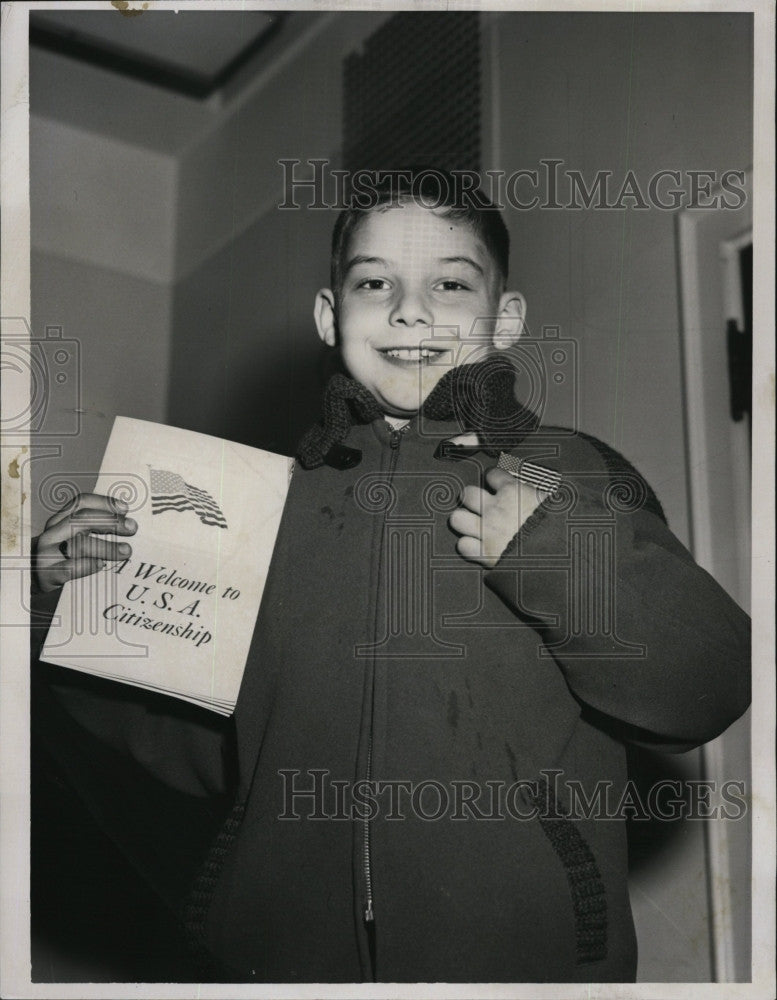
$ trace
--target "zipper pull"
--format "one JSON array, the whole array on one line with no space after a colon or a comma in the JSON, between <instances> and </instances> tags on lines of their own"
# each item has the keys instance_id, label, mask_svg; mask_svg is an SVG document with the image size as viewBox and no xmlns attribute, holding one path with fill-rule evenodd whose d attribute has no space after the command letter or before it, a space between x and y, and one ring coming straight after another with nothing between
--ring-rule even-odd
<instances>
[{"instance_id":1,"label":"zipper pull","mask_svg":"<svg viewBox=\"0 0 777 1000\"><path fill-rule=\"evenodd\" d=\"M390 446L392 449L396 449L399 447L402 435L402 430L398 429L392 428L390 436Z\"/></svg>"},{"instance_id":2,"label":"zipper pull","mask_svg":"<svg viewBox=\"0 0 777 1000\"><path fill-rule=\"evenodd\" d=\"M371 899L367 904L364 915L364 919L366 923L370 923L374 921L374 913Z\"/></svg>"}]
</instances>

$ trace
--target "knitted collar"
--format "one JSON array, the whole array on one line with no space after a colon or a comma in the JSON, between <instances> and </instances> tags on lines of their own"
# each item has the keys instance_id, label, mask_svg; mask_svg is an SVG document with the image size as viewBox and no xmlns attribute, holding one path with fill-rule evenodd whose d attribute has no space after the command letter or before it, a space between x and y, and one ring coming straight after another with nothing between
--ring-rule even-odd
<instances>
[{"instance_id":1,"label":"knitted collar","mask_svg":"<svg viewBox=\"0 0 777 1000\"><path fill-rule=\"evenodd\" d=\"M423 416L431 420L457 422L463 433L477 432L482 450L492 455L515 446L539 425L537 415L517 402L514 395L515 368L504 354L494 354L479 362L453 368L442 377L425 401L421 409ZM335 374L329 381L324 392L322 420L306 432L298 446L297 457L304 468L313 469L326 463L336 468L354 467L361 459L361 452L344 444L353 424L369 423L385 415L372 394L360 383L342 374Z\"/></svg>"}]
</instances>

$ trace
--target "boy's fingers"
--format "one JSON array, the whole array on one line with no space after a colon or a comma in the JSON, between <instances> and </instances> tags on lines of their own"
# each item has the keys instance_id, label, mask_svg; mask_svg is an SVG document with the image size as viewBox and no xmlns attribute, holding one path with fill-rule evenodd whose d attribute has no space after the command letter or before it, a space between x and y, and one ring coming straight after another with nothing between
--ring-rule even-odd
<instances>
[{"instance_id":1,"label":"boy's fingers","mask_svg":"<svg viewBox=\"0 0 777 1000\"><path fill-rule=\"evenodd\" d=\"M102 569L105 565L105 560L85 557L65 560L63 567L64 578L62 582L66 582L93 574Z\"/></svg>"},{"instance_id":2,"label":"boy's fingers","mask_svg":"<svg viewBox=\"0 0 777 1000\"><path fill-rule=\"evenodd\" d=\"M128 509L127 504L122 500L111 498L101 494L87 493L82 493L77 495L59 511L50 517L46 523L46 531L68 517L86 508L101 511L105 514L112 515L125 515Z\"/></svg>"},{"instance_id":3,"label":"boy's fingers","mask_svg":"<svg viewBox=\"0 0 777 1000\"><path fill-rule=\"evenodd\" d=\"M72 561L84 558L94 560L111 561L129 558L132 552L131 545L113 541L90 534L76 534L73 538L63 542L60 548L68 559Z\"/></svg>"},{"instance_id":4,"label":"boy's fingers","mask_svg":"<svg viewBox=\"0 0 777 1000\"><path fill-rule=\"evenodd\" d=\"M56 563L39 568L37 574L38 584L42 592L48 592L60 588L69 581L92 574L101 569L107 564L101 559L80 558L78 559L64 559Z\"/></svg>"},{"instance_id":5,"label":"boy's fingers","mask_svg":"<svg viewBox=\"0 0 777 1000\"><path fill-rule=\"evenodd\" d=\"M42 538L45 545L57 545L77 534L93 532L123 535L133 535L137 529L137 523L131 518L116 514L109 514L103 509L85 508L75 512L52 527L47 529Z\"/></svg>"},{"instance_id":6,"label":"boy's fingers","mask_svg":"<svg viewBox=\"0 0 777 1000\"><path fill-rule=\"evenodd\" d=\"M458 539L456 546L456 551L463 557L469 560L479 562L483 559L482 544L480 538L474 538L468 535L464 535Z\"/></svg>"},{"instance_id":7,"label":"boy's fingers","mask_svg":"<svg viewBox=\"0 0 777 1000\"><path fill-rule=\"evenodd\" d=\"M494 466L487 471L485 476L485 480L489 487L495 492L505 485L510 484L514 485L519 482L515 477L503 469Z\"/></svg>"},{"instance_id":8,"label":"boy's fingers","mask_svg":"<svg viewBox=\"0 0 777 1000\"><path fill-rule=\"evenodd\" d=\"M134 534L137 529L137 524L133 519L122 514L107 514L102 510L90 508L85 508L74 513L70 518L71 524L78 526L77 531L85 531L107 532L125 535Z\"/></svg>"},{"instance_id":9,"label":"boy's fingers","mask_svg":"<svg viewBox=\"0 0 777 1000\"><path fill-rule=\"evenodd\" d=\"M478 514L481 512L485 493L480 487L472 486L466 486L462 492L461 503L462 506Z\"/></svg>"},{"instance_id":10,"label":"boy's fingers","mask_svg":"<svg viewBox=\"0 0 777 1000\"><path fill-rule=\"evenodd\" d=\"M477 514L469 510L462 508L458 508L451 513L449 520L449 525L457 534L479 537L481 533L481 517Z\"/></svg>"}]
</instances>

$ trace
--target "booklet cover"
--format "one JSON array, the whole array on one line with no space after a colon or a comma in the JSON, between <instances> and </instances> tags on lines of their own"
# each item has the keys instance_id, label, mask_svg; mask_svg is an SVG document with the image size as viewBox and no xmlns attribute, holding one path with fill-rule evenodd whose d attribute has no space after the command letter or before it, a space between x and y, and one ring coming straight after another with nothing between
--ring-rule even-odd
<instances>
[{"instance_id":1,"label":"booklet cover","mask_svg":"<svg viewBox=\"0 0 777 1000\"><path fill-rule=\"evenodd\" d=\"M48 662L169 694L227 715L234 710L293 467L293 459L206 435L139 420L116 417L94 492L125 501L139 528L129 541L133 555L92 575L68 583L64 587L40 658Z\"/></svg>"}]
</instances>

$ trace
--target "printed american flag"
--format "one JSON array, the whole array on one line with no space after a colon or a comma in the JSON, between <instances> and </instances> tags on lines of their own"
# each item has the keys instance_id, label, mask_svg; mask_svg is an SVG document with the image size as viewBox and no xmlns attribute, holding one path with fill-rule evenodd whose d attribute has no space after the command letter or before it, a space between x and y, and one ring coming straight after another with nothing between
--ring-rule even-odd
<instances>
[{"instance_id":1,"label":"printed american flag","mask_svg":"<svg viewBox=\"0 0 777 1000\"><path fill-rule=\"evenodd\" d=\"M560 472L548 469L543 466L524 460L505 452L500 452L497 466L528 485L552 494L558 490L561 479Z\"/></svg>"},{"instance_id":2,"label":"printed american flag","mask_svg":"<svg viewBox=\"0 0 777 1000\"><path fill-rule=\"evenodd\" d=\"M188 510L193 510L204 524L227 528L227 523L218 505L208 492L186 483L178 474L164 470L150 469L150 483L152 499L152 515L171 510L181 512Z\"/></svg>"}]
</instances>

